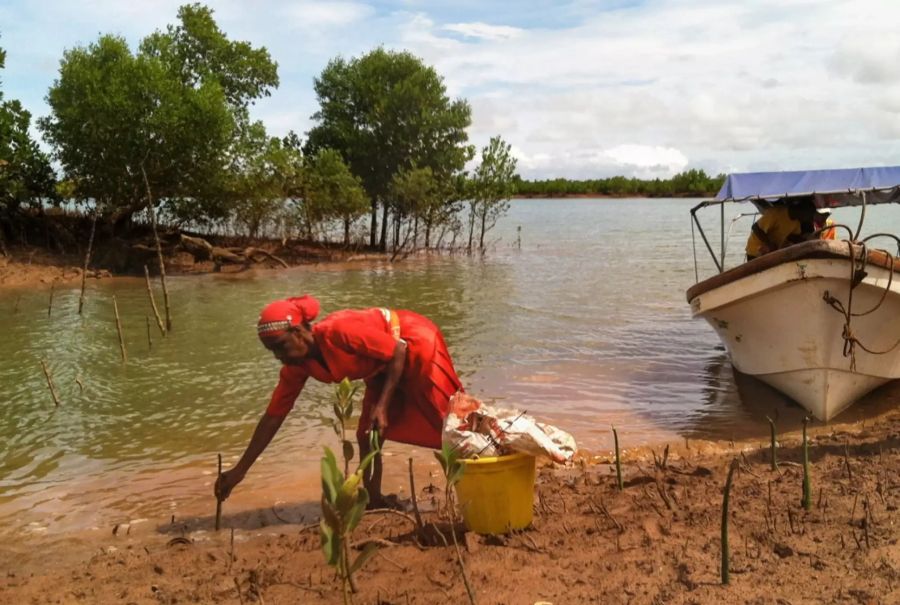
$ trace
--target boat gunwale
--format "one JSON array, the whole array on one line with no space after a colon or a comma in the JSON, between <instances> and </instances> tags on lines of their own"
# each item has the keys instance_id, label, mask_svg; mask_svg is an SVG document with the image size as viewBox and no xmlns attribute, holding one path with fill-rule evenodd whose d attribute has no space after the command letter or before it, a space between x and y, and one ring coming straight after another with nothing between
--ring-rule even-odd
<instances>
[{"instance_id":1,"label":"boat gunwale","mask_svg":"<svg viewBox=\"0 0 900 605\"><path fill-rule=\"evenodd\" d=\"M809 259L825 259L850 260L851 247L846 240L814 240L793 245L764 255L706 279L695 284L686 291L687 302L691 302L697 297L712 290L785 263ZM893 257L885 251L867 248L866 265L874 265L900 274L900 263L893 263ZM857 255L863 246L853 243L852 248L853 254Z\"/></svg>"}]
</instances>

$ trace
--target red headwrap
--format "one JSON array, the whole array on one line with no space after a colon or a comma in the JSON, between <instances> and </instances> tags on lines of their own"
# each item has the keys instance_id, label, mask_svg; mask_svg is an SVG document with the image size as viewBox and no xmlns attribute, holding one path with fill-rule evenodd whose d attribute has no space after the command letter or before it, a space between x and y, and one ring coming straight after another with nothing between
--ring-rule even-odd
<instances>
[{"instance_id":1,"label":"red headwrap","mask_svg":"<svg viewBox=\"0 0 900 605\"><path fill-rule=\"evenodd\" d=\"M268 304L261 312L257 326L259 339L278 337L290 328L295 327L302 323L310 322L318 315L320 308L318 300L308 295L279 300Z\"/></svg>"}]
</instances>

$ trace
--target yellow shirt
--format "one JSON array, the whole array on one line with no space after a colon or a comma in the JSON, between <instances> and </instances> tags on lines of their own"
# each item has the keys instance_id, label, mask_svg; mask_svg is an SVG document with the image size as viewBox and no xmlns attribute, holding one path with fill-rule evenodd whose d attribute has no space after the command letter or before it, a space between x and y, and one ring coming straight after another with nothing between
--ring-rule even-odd
<instances>
[{"instance_id":1,"label":"yellow shirt","mask_svg":"<svg viewBox=\"0 0 900 605\"><path fill-rule=\"evenodd\" d=\"M752 230L747 242L746 251L748 257L755 257L784 247L793 243L788 241L789 236L801 236L801 223L790 217L787 206L776 206L765 211L755 225L763 231L771 244L765 242Z\"/></svg>"}]
</instances>

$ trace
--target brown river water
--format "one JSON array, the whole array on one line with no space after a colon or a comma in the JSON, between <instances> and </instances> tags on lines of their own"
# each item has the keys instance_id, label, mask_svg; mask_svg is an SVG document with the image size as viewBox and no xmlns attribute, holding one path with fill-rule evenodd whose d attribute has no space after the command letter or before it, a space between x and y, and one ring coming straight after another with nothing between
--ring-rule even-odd
<instances>
[{"instance_id":1,"label":"brown river water","mask_svg":"<svg viewBox=\"0 0 900 605\"><path fill-rule=\"evenodd\" d=\"M209 517L217 452L230 464L241 454L277 380L278 364L256 341L254 326L260 307L273 298L310 293L320 299L324 313L343 308L377 306L412 309L429 317L441 327L467 390L495 404L518 408L574 434L583 449L600 453L611 448L610 425L616 425L624 448L694 439L760 441L767 438L766 414L779 413L785 429L797 428L799 408L753 378L736 376L713 331L701 320L692 320L683 292L695 282L689 211L697 200L621 200L517 200L491 237L492 248L484 258L449 255L410 258L400 263L370 262L311 266L276 272L178 277L170 279L174 332L164 340L152 329L152 349L147 342L146 316L151 315L143 280L124 278L90 283L84 315L77 315L77 286L56 287L52 315L47 317L49 287L0 290L0 539L10 553L33 545L108 533L115 524L154 529L172 518ZM228 503L229 510L254 510L314 501L322 447L336 445L330 424L332 387L311 381L277 437ZM890 385L875 392L837 419L843 423L864 420L883 412L900 397L900 389ZM406 458L415 448L393 445L388 448L387 490L402 489ZM117 296L128 349L128 364L121 363L111 296ZM736 221L729 249L731 263L738 262L750 221ZM55 410L39 362L43 357L51 371L63 404ZM883 231L888 213L873 207L866 221ZM701 278L710 274L711 262L698 250ZM718 212L709 223L718 250ZM418 451L422 466L431 469L430 455Z\"/></svg>"}]
</instances>

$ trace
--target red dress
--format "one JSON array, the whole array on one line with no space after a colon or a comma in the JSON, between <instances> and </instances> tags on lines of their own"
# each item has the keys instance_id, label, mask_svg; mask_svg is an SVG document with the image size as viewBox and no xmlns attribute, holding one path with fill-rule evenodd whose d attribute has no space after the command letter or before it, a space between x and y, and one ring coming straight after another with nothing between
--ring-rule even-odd
<instances>
[{"instance_id":1,"label":"red dress","mask_svg":"<svg viewBox=\"0 0 900 605\"><path fill-rule=\"evenodd\" d=\"M284 416L291 410L307 379L311 377L321 382L336 383L346 377L352 380L364 380L366 388L357 436L363 436L368 428L373 408L381 395L387 362L392 358L396 344L389 319L383 309L373 308L364 310L348 310L332 313L312 326L313 336L325 361L324 365L314 360L307 360L299 365L283 365L267 411L271 416ZM461 386L440 331L430 320L412 311L396 311L400 326L400 338L407 343L407 354L402 374L388 409L388 427L383 434L384 439L437 449L441 447L442 426L449 409L449 399Z\"/></svg>"}]
</instances>

